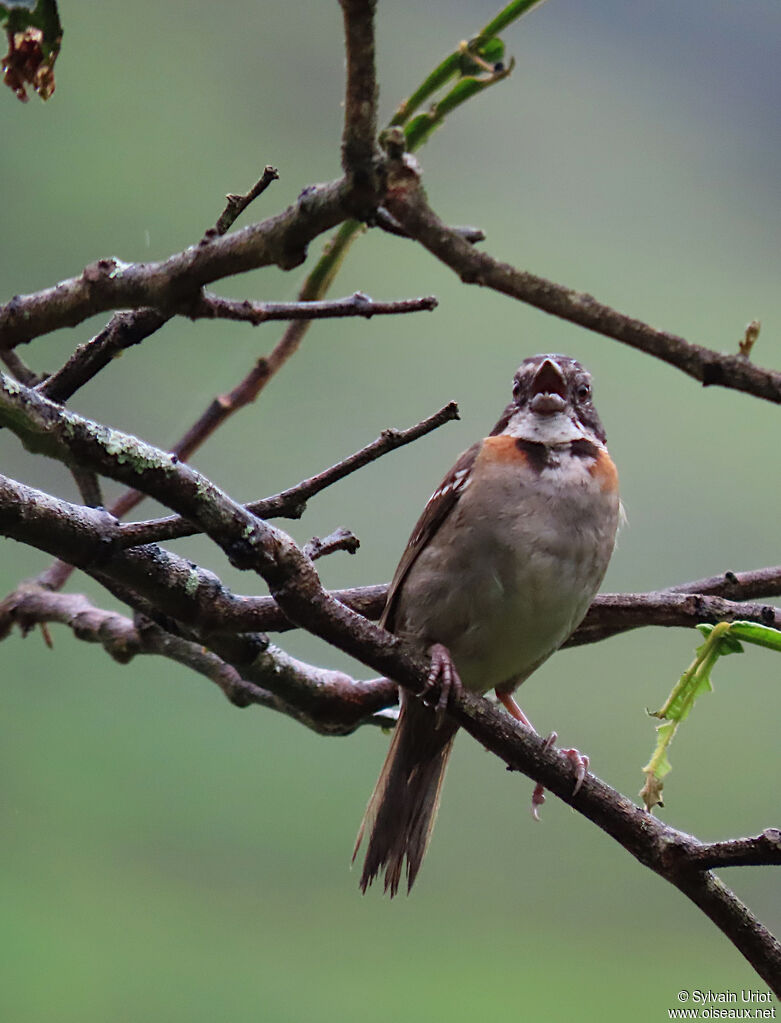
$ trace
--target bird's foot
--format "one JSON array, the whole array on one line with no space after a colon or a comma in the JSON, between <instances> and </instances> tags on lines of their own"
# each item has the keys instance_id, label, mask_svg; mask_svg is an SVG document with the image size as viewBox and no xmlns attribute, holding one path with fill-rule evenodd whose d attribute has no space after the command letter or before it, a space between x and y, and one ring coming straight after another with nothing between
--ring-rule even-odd
<instances>
[{"instance_id":1,"label":"bird's foot","mask_svg":"<svg viewBox=\"0 0 781 1023\"><path fill-rule=\"evenodd\" d=\"M531 809L532 815L536 821L540 821L539 807L543 805L546 799L544 786L540 783L537 783L533 791L531 803Z\"/></svg>"},{"instance_id":2,"label":"bird's foot","mask_svg":"<svg viewBox=\"0 0 781 1023\"><path fill-rule=\"evenodd\" d=\"M559 751L569 759L575 770L575 785L572 793L573 797L578 793L585 779L590 764L589 757L572 748L566 748ZM545 789L539 782L535 787L532 798L532 814L535 820L540 820L539 808L545 801ZM553 749L558 733L552 732L546 739L544 745L545 750Z\"/></svg>"},{"instance_id":3,"label":"bird's foot","mask_svg":"<svg viewBox=\"0 0 781 1023\"><path fill-rule=\"evenodd\" d=\"M448 649L443 644L435 643L427 650L431 659L429 672L421 696L426 701L431 690L439 683L439 696L435 705L436 727L440 727L444 719L451 693L461 692L462 684Z\"/></svg>"},{"instance_id":4,"label":"bird's foot","mask_svg":"<svg viewBox=\"0 0 781 1023\"><path fill-rule=\"evenodd\" d=\"M590 761L588 756L573 748L569 748L560 750L571 762L575 770L575 776L576 780L572 795L575 796L580 790L588 772Z\"/></svg>"}]
</instances>

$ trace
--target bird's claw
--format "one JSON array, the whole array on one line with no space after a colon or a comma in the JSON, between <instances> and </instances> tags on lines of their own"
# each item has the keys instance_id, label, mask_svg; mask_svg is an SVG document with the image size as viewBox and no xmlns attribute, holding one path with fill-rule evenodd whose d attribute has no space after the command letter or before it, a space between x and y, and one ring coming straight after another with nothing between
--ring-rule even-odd
<instances>
[{"instance_id":1,"label":"bird's claw","mask_svg":"<svg viewBox=\"0 0 781 1023\"><path fill-rule=\"evenodd\" d=\"M588 756L581 753L575 748L567 748L558 751L566 756L575 769L575 784L572 794L573 798L579 792L588 772L590 761ZM539 782L533 791L531 808L534 819L540 821L539 808L545 801L545 789ZM557 732L551 732L544 741L543 749L547 751L553 748L557 737Z\"/></svg>"},{"instance_id":2,"label":"bird's claw","mask_svg":"<svg viewBox=\"0 0 781 1023\"><path fill-rule=\"evenodd\" d=\"M543 786L541 783L537 783L533 792L531 804L531 809L532 815L536 821L540 821L539 808L545 801L545 791Z\"/></svg>"},{"instance_id":3,"label":"bird's claw","mask_svg":"<svg viewBox=\"0 0 781 1023\"><path fill-rule=\"evenodd\" d=\"M462 684L452 660L449 650L443 644L435 643L428 650L431 659L430 668L421 696L425 700L430 691L439 683L439 696L435 706L435 725L438 729L443 723L451 693L461 691Z\"/></svg>"},{"instance_id":4,"label":"bird's claw","mask_svg":"<svg viewBox=\"0 0 781 1023\"><path fill-rule=\"evenodd\" d=\"M578 793L582 786L589 768L590 761L588 756L580 753L577 749L571 748L560 750L569 760L575 769L576 782L572 794L573 797Z\"/></svg>"}]
</instances>

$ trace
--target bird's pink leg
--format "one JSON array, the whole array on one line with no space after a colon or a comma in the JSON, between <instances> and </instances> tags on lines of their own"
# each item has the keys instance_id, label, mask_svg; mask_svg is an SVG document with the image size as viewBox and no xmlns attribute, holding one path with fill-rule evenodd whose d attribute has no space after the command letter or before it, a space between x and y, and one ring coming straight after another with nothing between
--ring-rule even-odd
<instances>
[{"instance_id":1,"label":"bird's pink leg","mask_svg":"<svg viewBox=\"0 0 781 1023\"><path fill-rule=\"evenodd\" d=\"M580 753L577 749L569 748L560 750L572 763L575 770L575 784L572 795L576 795L580 789L588 771L590 761L588 756ZM510 693L504 693L497 690L495 695L511 715L515 719L531 730L536 731L530 721L515 701ZM531 810L535 820L540 820L538 809L545 801L545 791L542 783L537 783L533 792ZM553 747L558 735L554 731L545 739L545 748L549 749Z\"/></svg>"},{"instance_id":2,"label":"bird's pink leg","mask_svg":"<svg viewBox=\"0 0 781 1023\"><path fill-rule=\"evenodd\" d=\"M523 724L532 731L536 731L528 718L515 701L511 693L502 692L496 690L497 699L502 703L511 716Z\"/></svg>"}]
</instances>

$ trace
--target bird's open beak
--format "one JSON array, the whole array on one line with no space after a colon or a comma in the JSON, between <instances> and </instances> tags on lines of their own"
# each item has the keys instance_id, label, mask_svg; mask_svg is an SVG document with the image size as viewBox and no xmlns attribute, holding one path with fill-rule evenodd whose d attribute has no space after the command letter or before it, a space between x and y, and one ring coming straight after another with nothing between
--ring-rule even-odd
<instances>
[{"instance_id":1,"label":"bird's open beak","mask_svg":"<svg viewBox=\"0 0 781 1023\"><path fill-rule=\"evenodd\" d=\"M532 382L530 408L533 412L544 415L550 415L560 412L567 406L567 392L565 379L561 369L555 360L548 358L543 361L537 370Z\"/></svg>"}]
</instances>

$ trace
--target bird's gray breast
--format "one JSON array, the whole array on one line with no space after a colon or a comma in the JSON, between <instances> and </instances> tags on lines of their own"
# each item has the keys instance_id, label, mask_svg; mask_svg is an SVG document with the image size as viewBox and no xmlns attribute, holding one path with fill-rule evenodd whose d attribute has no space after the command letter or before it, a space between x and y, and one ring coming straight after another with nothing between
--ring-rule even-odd
<instances>
[{"instance_id":1,"label":"bird's gray breast","mask_svg":"<svg viewBox=\"0 0 781 1023\"><path fill-rule=\"evenodd\" d=\"M582 619L602 580L612 551L618 520L618 497L593 470L593 460L564 451L544 466L506 464L509 460L478 457L473 482L465 488L456 507L410 570L399 599L397 631L428 644L439 641L448 647L464 685L480 693L512 681L520 682L566 640Z\"/></svg>"}]
</instances>

